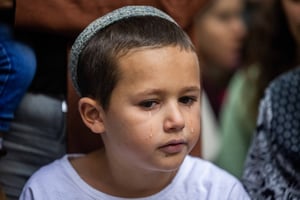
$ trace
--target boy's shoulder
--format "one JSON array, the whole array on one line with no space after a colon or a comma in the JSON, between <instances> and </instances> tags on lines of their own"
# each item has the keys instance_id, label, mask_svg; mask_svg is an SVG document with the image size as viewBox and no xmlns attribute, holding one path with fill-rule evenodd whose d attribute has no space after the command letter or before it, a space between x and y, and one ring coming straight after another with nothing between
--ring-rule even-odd
<instances>
[{"instance_id":1,"label":"boy's shoulder","mask_svg":"<svg viewBox=\"0 0 300 200\"><path fill-rule=\"evenodd\" d=\"M233 176L226 171L217 166L209 161L207 161L197 157L187 156L187 157L181 167L186 169L181 171L187 171L185 172L190 173L186 176L191 176L191 178L195 177L197 181L206 182L213 182L213 184L219 183L218 182L218 180L222 181L224 184L224 180L225 181L232 184L240 182Z\"/></svg>"},{"instance_id":2,"label":"boy's shoulder","mask_svg":"<svg viewBox=\"0 0 300 200\"><path fill-rule=\"evenodd\" d=\"M248 195L245 190L240 181L232 175L210 162L196 157L187 156L179 172L182 173L186 183L195 189L199 190L200 197L206 196L207 199L249 199Z\"/></svg>"},{"instance_id":3,"label":"boy's shoulder","mask_svg":"<svg viewBox=\"0 0 300 200\"><path fill-rule=\"evenodd\" d=\"M71 184L73 181L78 176L75 170L71 165L69 161L69 157L76 157L80 155L66 155L59 159L58 159L47 165L42 167L33 174L27 182L24 187L20 199L37 199L47 196L47 194L65 194L71 191L67 191L69 190L77 189L72 187L73 184ZM62 190L61 193L57 190ZM34 197L31 196L34 194ZM60 199L62 198L57 198Z\"/></svg>"},{"instance_id":4,"label":"boy's shoulder","mask_svg":"<svg viewBox=\"0 0 300 200\"><path fill-rule=\"evenodd\" d=\"M65 173L67 171L73 173L71 172L75 172L74 168L71 165L69 158L76 157L80 156L77 154L70 154L68 155L64 155L63 157L56 160L49 164L42 167L33 174L30 178L28 182L29 182L32 180L40 180L38 181L49 180L47 181L54 179L54 178L57 179L58 177L62 178L61 175L66 175L64 176L70 175Z\"/></svg>"}]
</instances>

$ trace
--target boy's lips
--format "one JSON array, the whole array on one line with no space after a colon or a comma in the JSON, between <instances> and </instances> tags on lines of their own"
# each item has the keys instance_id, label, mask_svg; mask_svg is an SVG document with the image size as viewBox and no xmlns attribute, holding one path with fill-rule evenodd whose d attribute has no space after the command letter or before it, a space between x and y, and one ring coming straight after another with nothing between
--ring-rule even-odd
<instances>
[{"instance_id":1,"label":"boy's lips","mask_svg":"<svg viewBox=\"0 0 300 200\"><path fill-rule=\"evenodd\" d=\"M172 140L167 143L159 147L160 150L167 154L173 154L180 153L187 144L184 140Z\"/></svg>"}]
</instances>

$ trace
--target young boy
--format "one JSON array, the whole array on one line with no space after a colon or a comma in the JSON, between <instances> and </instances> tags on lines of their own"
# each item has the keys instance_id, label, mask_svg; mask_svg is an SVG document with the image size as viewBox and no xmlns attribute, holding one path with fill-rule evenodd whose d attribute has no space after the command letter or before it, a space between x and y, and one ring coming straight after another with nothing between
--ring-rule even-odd
<instances>
[{"instance_id":1,"label":"young boy","mask_svg":"<svg viewBox=\"0 0 300 200\"><path fill-rule=\"evenodd\" d=\"M82 119L88 128L102 137L104 148L85 155L68 155L41 169L32 176L24 188L20 199L115 199L143 199L147 200L168 199L250 199L239 182L230 175L209 163L198 158L194 158L188 155L198 140L200 131L200 99L201 89L199 64L194 48L189 38L175 22L166 14L154 8L147 6L127 6L114 11L92 22L79 36L72 47L71 56L71 68L74 85L78 92L82 97L79 102L79 108Z\"/></svg>"}]
</instances>

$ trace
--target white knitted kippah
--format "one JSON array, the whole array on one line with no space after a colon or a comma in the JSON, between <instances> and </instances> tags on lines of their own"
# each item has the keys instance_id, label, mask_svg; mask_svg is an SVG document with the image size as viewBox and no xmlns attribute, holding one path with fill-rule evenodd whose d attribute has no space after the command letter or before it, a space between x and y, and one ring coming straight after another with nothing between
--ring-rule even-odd
<instances>
[{"instance_id":1,"label":"white knitted kippah","mask_svg":"<svg viewBox=\"0 0 300 200\"><path fill-rule=\"evenodd\" d=\"M143 16L156 16L167 20L177 24L174 19L173 19L168 15L160 10L150 6L127 6L120 8L113 11L95 20L86 27L79 35L75 41L71 49L69 66L71 71L71 75L73 84L78 94L81 96L81 92L78 85L77 80L77 67L79 56L81 52L85 47L90 39L100 30L104 28L117 21L128 18L132 17Z\"/></svg>"}]
</instances>

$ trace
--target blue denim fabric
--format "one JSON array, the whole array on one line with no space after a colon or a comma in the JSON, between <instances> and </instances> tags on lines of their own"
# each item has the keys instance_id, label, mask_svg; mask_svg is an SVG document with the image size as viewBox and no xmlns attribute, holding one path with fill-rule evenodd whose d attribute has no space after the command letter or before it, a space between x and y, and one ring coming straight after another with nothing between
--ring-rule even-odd
<instances>
[{"instance_id":1,"label":"blue denim fabric","mask_svg":"<svg viewBox=\"0 0 300 200\"><path fill-rule=\"evenodd\" d=\"M34 76L36 69L36 60L35 55L32 49L27 45L17 41L13 37L13 33L11 27L0 23L0 132L4 132L8 131L10 125L10 121L14 118L14 113L22 98L24 94L28 88Z\"/></svg>"}]
</instances>

